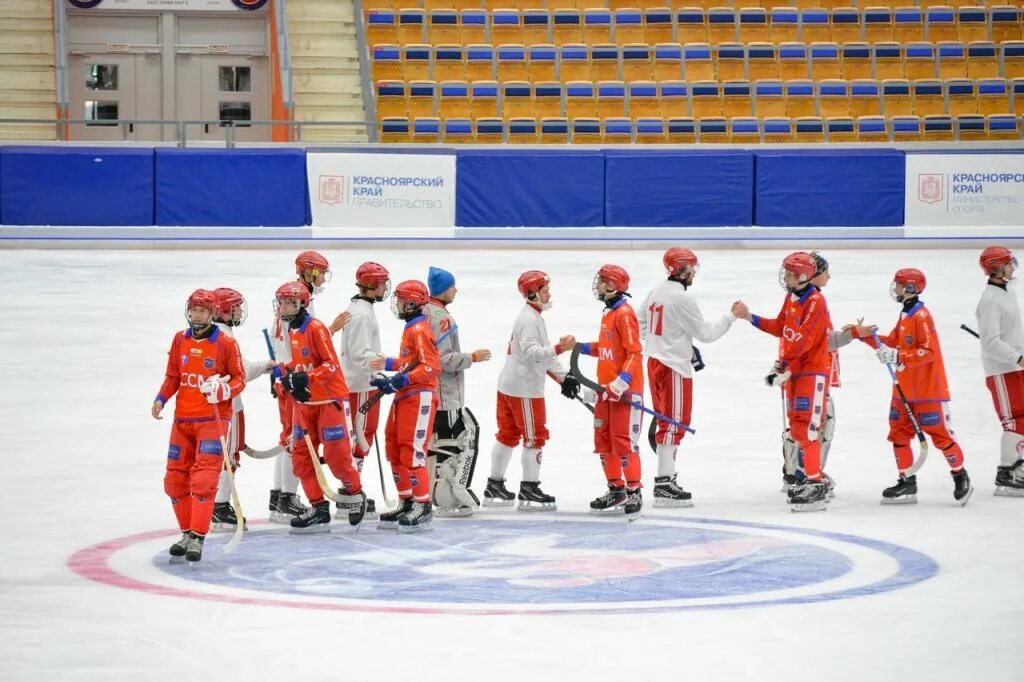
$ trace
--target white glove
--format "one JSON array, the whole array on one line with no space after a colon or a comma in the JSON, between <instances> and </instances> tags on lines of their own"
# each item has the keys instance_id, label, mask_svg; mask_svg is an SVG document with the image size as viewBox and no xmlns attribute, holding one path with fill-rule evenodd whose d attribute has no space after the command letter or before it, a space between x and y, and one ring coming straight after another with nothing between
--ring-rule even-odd
<instances>
[{"instance_id":1,"label":"white glove","mask_svg":"<svg viewBox=\"0 0 1024 682\"><path fill-rule=\"evenodd\" d=\"M596 404L598 397L595 391L589 388L585 387L581 387L580 393L580 397L582 401L588 404Z\"/></svg>"},{"instance_id":2,"label":"white glove","mask_svg":"<svg viewBox=\"0 0 1024 682\"><path fill-rule=\"evenodd\" d=\"M229 400L231 396L231 388L228 383L228 377L223 377L219 375L215 375L208 378L200 385L199 390L206 398L209 403L214 404L220 403Z\"/></svg>"},{"instance_id":3,"label":"white glove","mask_svg":"<svg viewBox=\"0 0 1024 682\"><path fill-rule=\"evenodd\" d=\"M765 384L770 387L780 386L791 378L791 373L788 369L784 370L780 361L776 361L765 378Z\"/></svg>"},{"instance_id":4,"label":"white glove","mask_svg":"<svg viewBox=\"0 0 1024 682\"><path fill-rule=\"evenodd\" d=\"M628 390L630 386L627 375L620 373L614 380L608 383L605 387L604 397L611 401L618 401L624 393Z\"/></svg>"},{"instance_id":5,"label":"white glove","mask_svg":"<svg viewBox=\"0 0 1024 682\"><path fill-rule=\"evenodd\" d=\"M883 344L879 346L875 353L876 356L881 363L891 365L895 365L899 363L898 350L887 346Z\"/></svg>"}]
</instances>

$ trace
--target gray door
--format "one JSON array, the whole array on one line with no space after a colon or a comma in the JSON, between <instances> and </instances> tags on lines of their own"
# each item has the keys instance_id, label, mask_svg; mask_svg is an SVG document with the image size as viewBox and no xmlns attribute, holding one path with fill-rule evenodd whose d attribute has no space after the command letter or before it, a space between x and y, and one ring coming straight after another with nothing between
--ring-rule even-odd
<instances>
[{"instance_id":1,"label":"gray door","mask_svg":"<svg viewBox=\"0 0 1024 682\"><path fill-rule=\"evenodd\" d=\"M224 140L226 136L225 124L230 121L234 126L234 138L238 141L266 141L270 139L270 129L265 125L251 125L250 121L264 121L269 119L269 94L267 58L258 56L240 56L197 54L179 54L177 58L177 99L179 118L187 120L199 120L211 122L187 127L188 140Z\"/></svg>"},{"instance_id":2,"label":"gray door","mask_svg":"<svg viewBox=\"0 0 1024 682\"><path fill-rule=\"evenodd\" d=\"M161 118L161 79L160 56L152 54L121 54L100 53L96 54L75 54L70 57L68 78L70 105L69 118L84 119L89 123L70 125L70 140L122 140L157 141L161 139L160 126L117 122L142 119L152 120Z\"/></svg>"}]
</instances>

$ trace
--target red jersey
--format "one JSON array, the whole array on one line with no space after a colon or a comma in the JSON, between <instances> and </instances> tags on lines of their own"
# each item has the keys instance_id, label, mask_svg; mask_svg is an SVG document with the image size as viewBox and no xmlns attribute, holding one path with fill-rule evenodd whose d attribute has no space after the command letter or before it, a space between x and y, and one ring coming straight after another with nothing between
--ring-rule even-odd
<instances>
[{"instance_id":1,"label":"red jersey","mask_svg":"<svg viewBox=\"0 0 1024 682\"><path fill-rule=\"evenodd\" d=\"M802 295L788 294L782 308L774 320L753 315L751 321L754 327L780 338L779 347L779 362L795 376L811 374L831 376L832 366L828 331L831 326L829 313L824 297L816 287L809 285Z\"/></svg>"},{"instance_id":2,"label":"red jersey","mask_svg":"<svg viewBox=\"0 0 1024 682\"><path fill-rule=\"evenodd\" d=\"M426 391L436 391L441 370L440 357L429 321L422 314L406 322L401 341L399 357L385 359L385 369L389 371L404 372L415 359L419 363L407 372L408 383L396 393L396 400L410 393Z\"/></svg>"},{"instance_id":3,"label":"red jersey","mask_svg":"<svg viewBox=\"0 0 1024 682\"><path fill-rule=\"evenodd\" d=\"M308 315L297 329L289 326L288 333L291 355L291 359L285 366L293 371L305 371L309 376L310 403L348 400L349 391L327 328L321 321Z\"/></svg>"},{"instance_id":4,"label":"red jersey","mask_svg":"<svg viewBox=\"0 0 1024 682\"><path fill-rule=\"evenodd\" d=\"M907 310L901 312L899 321L889 335L879 337L883 344L898 350L898 363L905 368L896 375L908 401L948 401L950 397L941 349L933 319L923 303L917 302ZM863 338L864 342L874 348L879 347L873 338Z\"/></svg>"},{"instance_id":5,"label":"red jersey","mask_svg":"<svg viewBox=\"0 0 1024 682\"><path fill-rule=\"evenodd\" d=\"M602 317L599 341L584 344L581 352L598 357L597 374L598 383L605 385L613 381L622 373L629 376L630 391L642 396L644 388L642 353L637 315L623 297L617 301L610 307L605 309Z\"/></svg>"},{"instance_id":6,"label":"red jersey","mask_svg":"<svg viewBox=\"0 0 1024 682\"><path fill-rule=\"evenodd\" d=\"M210 336L200 339L194 338L191 329L175 334L170 347L165 379L156 398L164 404L177 393L174 420L200 421L214 419L214 407L199 390L199 386L209 377L216 375L227 376L232 397L237 396L246 387L245 372L238 346L234 339L215 327ZM232 413L232 399L216 404L221 417L228 418Z\"/></svg>"}]
</instances>

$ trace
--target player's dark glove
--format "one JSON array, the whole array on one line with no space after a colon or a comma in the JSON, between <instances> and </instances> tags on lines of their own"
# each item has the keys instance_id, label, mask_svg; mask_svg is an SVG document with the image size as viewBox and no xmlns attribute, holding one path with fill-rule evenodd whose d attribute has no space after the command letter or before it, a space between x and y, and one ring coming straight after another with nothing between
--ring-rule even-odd
<instances>
[{"instance_id":1,"label":"player's dark glove","mask_svg":"<svg viewBox=\"0 0 1024 682\"><path fill-rule=\"evenodd\" d=\"M386 395L394 393L408 384L408 376L404 373L395 374L389 377L379 372L371 378L370 383L382 393Z\"/></svg>"},{"instance_id":2,"label":"player's dark glove","mask_svg":"<svg viewBox=\"0 0 1024 682\"><path fill-rule=\"evenodd\" d=\"M285 374L281 381L284 388L293 398L299 402L305 402L309 401L311 394L309 388L309 377L307 373L302 371L296 371Z\"/></svg>"},{"instance_id":3,"label":"player's dark glove","mask_svg":"<svg viewBox=\"0 0 1024 682\"><path fill-rule=\"evenodd\" d=\"M697 372L705 368L705 364L702 358L699 348L694 345L692 348L692 353L691 364L693 371Z\"/></svg>"},{"instance_id":4,"label":"player's dark glove","mask_svg":"<svg viewBox=\"0 0 1024 682\"><path fill-rule=\"evenodd\" d=\"M575 377L568 373L562 381L561 386L561 392L563 396L570 399L574 399L578 398L580 391L580 382Z\"/></svg>"}]
</instances>

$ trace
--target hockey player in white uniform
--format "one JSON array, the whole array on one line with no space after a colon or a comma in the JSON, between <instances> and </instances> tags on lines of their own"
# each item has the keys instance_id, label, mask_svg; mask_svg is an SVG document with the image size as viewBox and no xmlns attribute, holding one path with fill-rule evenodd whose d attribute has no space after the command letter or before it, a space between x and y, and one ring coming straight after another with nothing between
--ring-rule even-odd
<instances>
[{"instance_id":1,"label":"hockey player in white uniform","mask_svg":"<svg viewBox=\"0 0 1024 682\"><path fill-rule=\"evenodd\" d=\"M692 409L692 378L694 365L702 367L699 354L693 344L694 339L707 343L717 340L730 329L736 318L730 311L712 322L705 320L696 301L688 291L699 271L699 261L690 249L675 247L665 251L663 262L668 278L651 291L637 309L641 339L645 341L645 354L648 358L647 369L654 410L684 424L690 424ZM684 432L671 424L660 421L655 436L658 465L654 491L654 507L692 507L692 495L677 484L676 453Z\"/></svg>"},{"instance_id":2,"label":"hockey player in white uniform","mask_svg":"<svg viewBox=\"0 0 1024 682\"><path fill-rule=\"evenodd\" d=\"M234 337L234 328L243 324L247 316L247 304L241 293L231 288L219 288L214 291L216 302L214 324L229 336ZM229 477L227 471L222 469L218 483L211 523L211 532L236 529L237 524L237 514L230 501L231 494ZM245 421L241 396L237 394L232 400L232 410L228 441L228 451L226 455L233 469L237 468L240 450L245 446ZM258 362L250 362L243 358L246 382L251 382L272 370L276 363L270 360Z\"/></svg>"},{"instance_id":3,"label":"hockey player in white uniform","mask_svg":"<svg viewBox=\"0 0 1024 682\"><path fill-rule=\"evenodd\" d=\"M994 494L1000 496L1024 497L1024 324L1014 282L1018 261L1008 248L995 246L987 248L981 254L979 264L989 279L976 309L982 361L986 382L1003 429Z\"/></svg>"},{"instance_id":4,"label":"hockey player in white uniform","mask_svg":"<svg viewBox=\"0 0 1024 682\"><path fill-rule=\"evenodd\" d=\"M457 293L454 277L449 271L430 266L427 281L431 301L422 309L432 328L440 357L442 371L438 387L438 408L433 425L433 433L428 448L428 466L432 479L432 498L437 516L459 517L470 516L479 502L470 487L478 453L479 441L478 423L473 414L464 404L464 372L473 364L491 359L491 350L479 349L467 354L461 351L458 328L447 307L453 302Z\"/></svg>"},{"instance_id":5,"label":"hockey player in white uniform","mask_svg":"<svg viewBox=\"0 0 1024 682\"><path fill-rule=\"evenodd\" d=\"M378 321L374 309L374 304L384 301L390 293L390 278L386 267L374 262L365 262L357 268L355 280L358 290L347 309L349 317L340 338L339 359L350 392L349 403L352 409L353 427L354 461L361 474L365 459L374 443L379 422L380 402L376 401L367 413L363 414L358 408L379 392L369 384L373 372L369 364L374 358L383 357ZM367 515L376 516L375 500L367 499Z\"/></svg>"},{"instance_id":6,"label":"hockey player in white uniform","mask_svg":"<svg viewBox=\"0 0 1024 682\"><path fill-rule=\"evenodd\" d=\"M576 342L573 336L562 336L554 346L549 341L542 312L551 308L551 295L548 274L532 269L518 277L517 286L526 303L516 319L509 343L505 363L498 378L497 393L497 433L491 456L491 471L484 494L484 506L504 506L512 504L514 496L505 486L505 473L516 446L522 443L522 476L518 497L518 510L523 511L555 511L556 498L541 491L539 475L543 447L548 437L544 393L547 375L551 375L561 384L563 395L572 399L579 395L579 383L558 360L558 355L573 348Z\"/></svg>"}]
</instances>

